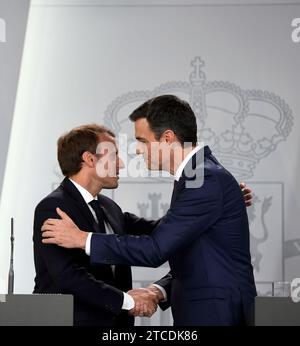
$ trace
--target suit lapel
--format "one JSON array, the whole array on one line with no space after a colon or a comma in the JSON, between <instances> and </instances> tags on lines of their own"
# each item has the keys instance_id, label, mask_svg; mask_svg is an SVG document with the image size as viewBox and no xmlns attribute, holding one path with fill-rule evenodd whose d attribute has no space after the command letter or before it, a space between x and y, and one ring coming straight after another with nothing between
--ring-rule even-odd
<instances>
[{"instance_id":1,"label":"suit lapel","mask_svg":"<svg viewBox=\"0 0 300 346\"><path fill-rule=\"evenodd\" d=\"M204 146L204 147L194 154L192 158L191 158L193 167L195 170L197 166L200 169L204 169L204 162L203 160L209 156L211 156L212 152L208 146ZM179 180L179 181L174 180L174 186L171 201L171 206L172 206L178 197L179 194L181 190L185 189L185 182L188 178L185 177L184 170L183 169L183 173Z\"/></svg>"},{"instance_id":2,"label":"suit lapel","mask_svg":"<svg viewBox=\"0 0 300 346\"><path fill-rule=\"evenodd\" d=\"M99 231L95 221L95 220L89 208L84 200L82 196L73 183L67 178L65 178L62 183L61 185L63 188L70 196L74 201L77 207L78 212L80 213L91 227L91 229L95 232Z\"/></svg>"}]
</instances>

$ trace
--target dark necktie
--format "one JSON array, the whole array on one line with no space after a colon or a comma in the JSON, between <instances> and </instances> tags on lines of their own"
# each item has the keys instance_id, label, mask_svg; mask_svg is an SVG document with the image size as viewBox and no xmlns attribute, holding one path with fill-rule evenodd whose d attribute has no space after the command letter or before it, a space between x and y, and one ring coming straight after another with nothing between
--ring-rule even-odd
<instances>
[{"instance_id":1,"label":"dark necktie","mask_svg":"<svg viewBox=\"0 0 300 346\"><path fill-rule=\"evenodd\" d=\"M100 202L96 200L92 200L89 204L91 206L95 213L97 218L98 224L98 228L100 233L106 233L105 224L104 225L104 220L106 220L105 214L104 213L99 203Z\"/></svg>"}]
</instances>

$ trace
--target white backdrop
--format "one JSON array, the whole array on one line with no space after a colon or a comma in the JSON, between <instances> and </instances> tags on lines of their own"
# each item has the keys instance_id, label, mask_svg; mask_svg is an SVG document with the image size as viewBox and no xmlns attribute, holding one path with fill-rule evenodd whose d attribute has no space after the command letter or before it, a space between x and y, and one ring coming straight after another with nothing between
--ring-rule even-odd
<instances>
[{"instance_id":1,"label":"white backdrop","mask_svg":"<svg viewBox=\"0 0 300 346\"><path fill-rule=\"evenodd\" d=\"M26 25L28 16L29 0L1 0L0 3L0 119L1 123L0 130L0 193L1 196L1 191L4 172L6 160L14 108L18 81L24 42Z\"/></svg>"},{"instance_id":2,"label":"white backdrop","mask_svg":"<svg viewBox=\"0 0 300 346\"><path fill-rule=\"evenodd\" d=\"M0 272L2 281L6 282L9 254L9 218L14 215L16 223L15 291L19 292L32 292L34 273L32 247L32 226L34 206L59 183L61 177L56 161L56 140L62 132L80 124L92 122L104 123L117 132L127 132L132 136L132 124L127 121L128 112L147 98L164 93L174 93L190 101L198 118L199 138L211 146L218 158L234 173L238 180L245 180L253 188L256 195L254 207L248 211L251 227L251 248L259 294L269 294L270 282L299 277L300 257L300 194L297 177L300 166L299 112L300 44L291 40L291 20L300 15L300 4L286 4L282 1L268 1L258 4L253 1L138 1L43 1L33 0L31 6L19 87L0 209ZM125 209L150 217L160 217L167 207L170 196L170 184L157 180L148 181L123 179L118 190L107 193ZM137 286L158 278L168 270L165 265L159 269L136 269L134 276ZM152 323L169 323L155 317Z\"/></svg>"},{"instance_id":3,"label":"white backdrop","mask_svg":"<svg viewBox=\"0 0 300 346\"><path fill-rule=\"evenodd\" d=\"M1 192L9 142L11 128L14 111L15 101L22 55L29 7L29 0L1 0L0 3L0 149L0 197ZM7 244L2 242L2 239L6 239L6 230L0 228L0 234L2 234L0 252L6 257L6 248ZM0 292L7 289L6 282L2 280L3 273L1 269L0 282Z\"/></svg>"}]
</instances>

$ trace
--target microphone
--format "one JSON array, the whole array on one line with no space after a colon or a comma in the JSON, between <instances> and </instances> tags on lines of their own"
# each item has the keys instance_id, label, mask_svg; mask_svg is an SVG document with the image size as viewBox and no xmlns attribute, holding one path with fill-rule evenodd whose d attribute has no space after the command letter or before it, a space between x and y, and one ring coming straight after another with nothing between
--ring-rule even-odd
<instances>
[{"instance_id":1,"label":"microphone","mask_svg":"<svg viewBox=\"0 0 300 346\"><path fill-rule=\"evenodd\" d=\"M11 218L11 235L10 239L11 243L11 251L10 264L8 280L8 294L13 294L14 290L14 220L15 219Z\"/></svg>"}]
</instances>

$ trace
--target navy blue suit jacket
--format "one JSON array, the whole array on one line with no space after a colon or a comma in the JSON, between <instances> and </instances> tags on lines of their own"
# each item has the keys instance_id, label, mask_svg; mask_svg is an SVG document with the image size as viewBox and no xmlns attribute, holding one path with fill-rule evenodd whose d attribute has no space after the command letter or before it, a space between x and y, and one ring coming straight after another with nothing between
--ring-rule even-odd
<instances>
[{"instance_id":1,"label":"navy blue suit jacket","mask_svg":"<svg viewBox=\"0 0 300 346\"><path fill-rule=\"evenodd\" d=\"M168 297L172 310L175 325L230 325L243 323L251 311L256 292L249 248L249 229L245 203L239 186L234 178L215 158L208 147L204 147L204 159L199 165L196 159L199 152L190 160L195 161L198 177L203 171L204 181L202 187L192 188L187 188L186 183L192 179L183 175L175 184L170 209L153 232L148 236L109 235L93 234L91 241L91 264L121 264L152 267L157 267L169 260L171 271L167 276L158 282L167 289Z\"/></svg>"},{"instance_id":2,"label":"navy blue suit jacket","mask_svg":"<svg viewBox=\"0 0 300 346\"><path fill-rule=\"evenodd\" d=\"M125 265L116 266L114 276L110 265L105 265L92 266L87 255L79 249L65 249L55 245L43 244L41 228L45 220L49 218L59 218L55 210L58 206L69 215L79 228L96 232L98 231L94 218L83 198L72 182L66 178L58 188L40 202L36 208L34 220L34 259L36 272L34 293L57 293L72 294L74 298L74 325L112 326L132 326L134 321L132 317L125 311L121 310L123 302L123 292L130 290L132 286L131 271L130 267ZM104 210L109 222L115 233L121 235L128 231L132 234L139 234L139 230L143 230L149 234L157 223L144 220L128 213L123 213L119 206L112 200L99 194L98 199Z\"/></svg>"}]
</instances>

